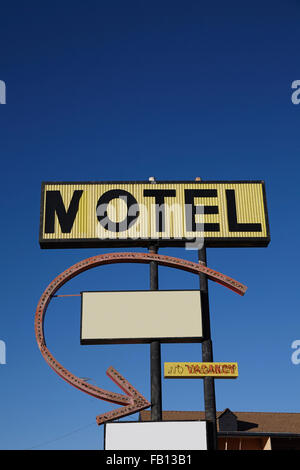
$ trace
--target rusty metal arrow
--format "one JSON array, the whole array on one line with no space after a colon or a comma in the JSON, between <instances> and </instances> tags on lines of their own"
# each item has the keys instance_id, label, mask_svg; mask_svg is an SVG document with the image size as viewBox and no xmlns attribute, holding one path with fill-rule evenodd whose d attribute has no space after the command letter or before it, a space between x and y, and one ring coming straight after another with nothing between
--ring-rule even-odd
<instances>
[{"instance_id":1,"label":"rusty metal arrow","mask_svg":"<svg viewBox=\"0 0 300 470\"><path fill-rule=\"evenodd\" d=\"M112 366L107 369L106 374L127 394L125 395L108 391L88 383L84 380L76 376L63 367L53 356L45 345L40 348L44 358L55 372L67 382L80 390L85 392L99 399L113 403L123 405L121 408L97 416L96 419L98 425L117 418L124 417L149 407L152 404L141 394L115 369Z\"/></svg>"},{"instance_id":2,"label":"rusty metal arrow","mask_svg":"<svg viewBox=\"0 0 300 470\"><path fill-rule=\"evenodd\" d=\"M102 424L105 422L118 418L128 416L128 415L142 410L151 406L151 403L146 400L143 395L140 394L123 376L112 367L110 367L106 372L109 377L129 396L130 404L121 407L121 408L113 410L107 413L102 414L97 416L96 419L98 425Z\"/></svg>"},{"instance_id":3,"label":"rusty metal arrow","mask_svg":"<svg viewBox=\"0 0 300 470\"><path fill-rule=\"evenodd\" d=\"M44 333L44 321L47 307L59 288L63 286L66 282L83 272L94 267L108 264L132 262L133 263L149 263L154 260L160 265L171 267L197 274L202 272L206 274L208 278L232 290L240 295L244 295L247 287L235 280L223 274L202 265L189 261L162 255L147 253L129 253L115 253L99 255L83 260L72 266L55 278L48 286L43 293L37 306L35 318L35 333L38 346L44 358L53 370L66 381L78 389L95 397L113 403L123 405L121 408L97 417L98 425L118 417L125 416L150 406L150 403L112 367L108 369L107 373L111 379L117 383L126 395L114 393L100 388L89 383L74 375L61 365L53 356L47 348Z\"/></svg>"}]
</instances>

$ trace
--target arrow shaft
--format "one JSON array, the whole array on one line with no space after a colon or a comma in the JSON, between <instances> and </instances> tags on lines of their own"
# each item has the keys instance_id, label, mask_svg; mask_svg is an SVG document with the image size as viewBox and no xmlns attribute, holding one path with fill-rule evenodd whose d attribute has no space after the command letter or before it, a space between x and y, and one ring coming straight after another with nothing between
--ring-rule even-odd
<instances>
[{"instance_id":1,"label":"arrow shaft","mask_svg":"<svg viewBox=\"0 0 300 470\"><path fill-rule=\"evenodd\" d=\"M128 396L108 391L101 388L88 383L73 374L63 367L53 356L48 349L44 346L42 353L43 357L52 369L62 378L71 385L80 390L96 398L100 399L116 404L123 405L127 405L132 404L133 400Z\"/></svg>"}]
</instances>

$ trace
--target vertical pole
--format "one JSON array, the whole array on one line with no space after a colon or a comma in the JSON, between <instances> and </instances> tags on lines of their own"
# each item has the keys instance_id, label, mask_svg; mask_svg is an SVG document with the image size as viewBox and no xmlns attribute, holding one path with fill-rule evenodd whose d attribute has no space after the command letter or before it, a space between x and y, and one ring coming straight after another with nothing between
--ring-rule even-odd
<instances>
[{"instance_id":1,"label":"vertical pole","mask_svg":"<svg viewBox=\"0 0 300 470\"><path fill-rule=\"evenodd\" d=\"M151 421L162 421L162 402L161 379L161 348L159 340L155 340L150 343L150 357L151 379ZM154 291L158 289L158 266L156 262L152 261L150 263L150 290ZM149 253L157 253L157 246L149 246Z\"/></svg>"},{"instance_id":2,"label":"vertical pole","mask_svg":"<svg viewBox=\"0 0 300 470\"><path fill-rule=\"evenodd\" d=\"M204 389L205 418L208 422L208 450L218 450L217 435L216 408L215 393L215 386L213 377L203 377ZM202 320L203 336L202 349L202 362L213 362L213 350L211 337L210 318L209 306L208 285L207 275L200 273L200 284L201 298ZM206 267L206 248L204 245L198 252L198 261Z\"/></svg>"}]
</instances>

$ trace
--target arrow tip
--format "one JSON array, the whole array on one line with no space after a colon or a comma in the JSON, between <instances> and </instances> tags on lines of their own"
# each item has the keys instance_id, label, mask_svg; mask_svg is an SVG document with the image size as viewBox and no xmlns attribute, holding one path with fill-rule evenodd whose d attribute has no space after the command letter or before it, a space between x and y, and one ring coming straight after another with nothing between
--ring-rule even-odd
<instances>
[{"instance_id":1,"label":"arrow tip","mask_svg":"<svg viewBox=\"0 0 300 470\"><path fill-rule=\"evenodd\" d=\"M106 422L133 414L134 413L142 410L151 406L151 403L139 392L117 371L113 367L109 367L106 372L109 377L131 398L131 403L122 407L100 415L96 416L96 421L98 425L104 424Z\"/></svg>"}]
</instances>

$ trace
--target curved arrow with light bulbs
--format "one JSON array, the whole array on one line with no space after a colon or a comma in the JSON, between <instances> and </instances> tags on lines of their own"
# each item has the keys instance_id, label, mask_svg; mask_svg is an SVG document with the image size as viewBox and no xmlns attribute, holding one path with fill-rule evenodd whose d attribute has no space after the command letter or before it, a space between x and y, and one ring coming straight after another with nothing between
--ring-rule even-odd
<instances>
[{"instance_id":1,"label":"curved arrow with light bulbs","mask_svg":"<svg viewBox=\"0 0 300 470\"><path fill-rule=\"evenodd\" d=\"M62 378L70 384L80 390L96 398L117 404L122 405L122 407L102 415L97 416L97 423L101 424L107 421L131 414L151 406L149 402L119 373L111 366L107 371L107 375L127 394L125 395L108 391L88 383L70 372L66 369L58 362L47 348L44 333L44 322L45 316L50 300L55 294L65 283L79 274L94 267L108 264L123 263L148 263L155 261L159 265L175 268L197 274L203 273L210 279L232 290L240 295L244 295L246 291L247 287L235 280L204 265L173 257L150 253L126 253L115 253L99 255L80 261L63 272L50 283L43 293L38 303L35 316L35 333L38 346L44 358L51 368Z\"/></svg>"}]
</instances>

